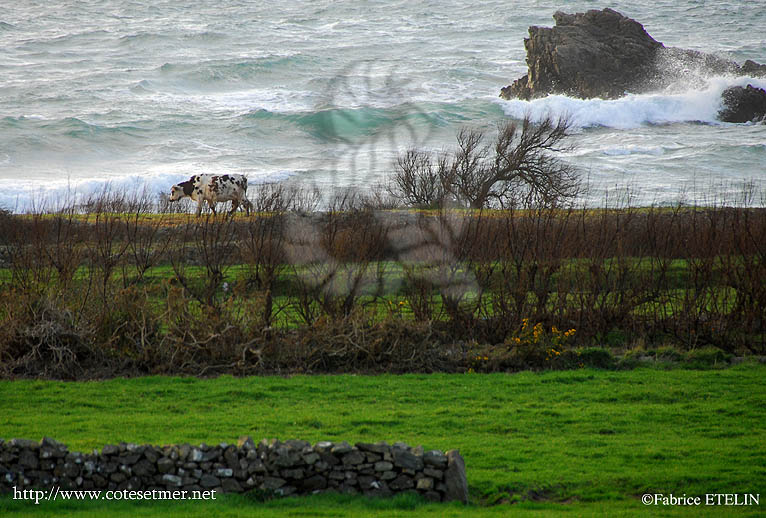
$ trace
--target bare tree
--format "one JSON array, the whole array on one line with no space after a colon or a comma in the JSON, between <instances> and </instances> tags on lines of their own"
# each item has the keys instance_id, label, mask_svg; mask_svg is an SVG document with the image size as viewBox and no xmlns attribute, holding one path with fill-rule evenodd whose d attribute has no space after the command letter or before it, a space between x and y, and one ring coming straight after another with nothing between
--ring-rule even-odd
<instances>
[{"instance_id":1,"label":"bare tree","mask_svg":"<svg viewBox=\"0 0 766 518\"><path fill-rule=\"evenodd\" d=\"M389 190L392 195L411 205L422 207L436 207L451 203L472 208L479 208L520 203L551 206L576 195L580 185L578 173L574 167L558 158L556 154L571 148L563 142L569 136L570 122L565 116L555 119L549 116L535 124L527 114L522 121L508 121L501 124L493 143L487 145L484 131L473 129L461 129L457 135L457 148L452 152L435 156L429 151L410 149L398 157Z\"/></svg>"},{"instance_id":2,"label":"bare tree","mask_svg":"<svg viewBox=\"0 0 766 518\"><path fill-rule=\"evenodd\" d=\"M387 186L389 193L394 197L402 200L407 204L418 207L427 208L442 206L447 194L443 182L446 176L447 160L444 154L435 160L430 153L412 148L397 157L392 184Z\"/></svg>"}]
</instances>

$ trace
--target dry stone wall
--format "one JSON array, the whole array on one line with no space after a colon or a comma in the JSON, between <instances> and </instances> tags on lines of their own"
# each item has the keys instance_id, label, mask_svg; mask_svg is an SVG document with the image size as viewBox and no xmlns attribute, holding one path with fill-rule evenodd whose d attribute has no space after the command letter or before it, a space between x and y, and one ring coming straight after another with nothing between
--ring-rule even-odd
<instances>
[{"instance_id":1,"label":"dry stone wall","mask_svg":"<svg viewBox=\"0 0 766 518\"><path fill-rule=\"evenodd\" d=\"M40 442L22 439L0 440L0 492L34 488L129 490L172 490L238 492L258 490L280 496L331 491L379 496L387 496L412 490L433 501L468 501L468 495L464 461L457 450L445 452L409 446L403 443L358 443L353 446L346 442L319 442L315 445L299 440L254 442L251 437L241 437L236 445L223 443L215 446L186 444L162 446L128 444L108 445L91 453L70 452L65 444L45 437Z\"/></svg>"}]
</instances>

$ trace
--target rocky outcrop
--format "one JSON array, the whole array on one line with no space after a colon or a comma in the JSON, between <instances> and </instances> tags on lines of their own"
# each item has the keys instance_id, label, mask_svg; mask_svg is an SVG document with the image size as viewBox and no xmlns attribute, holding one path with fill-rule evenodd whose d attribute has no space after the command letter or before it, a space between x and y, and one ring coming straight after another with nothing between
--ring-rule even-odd
<instances>
[{"instance_id":1,"label":"rocky outcrop","mask_svg":"<svg viewBox=\"0 0 766 518\"><path fill-rule=\"evenodd\" d=\"M762 76L766 76L766 65L757 63L751 60L746 60L743 64L741 68L741 72L745 74L751 75Z\"/></svg>"},{"instance_id":2,"label":"rocky outcrop","mask_svg":"<svg viewBox=\"0 0 766 518\"><path fill-rule=\"evenodd\" d=\"M718 114L718 118L725 122L741 123L753 121L753 122L766 121L766 90L748 85L745 87L738 86L728 88L722 93L723 107Z\"/></svg>"},{"instance_id":3,"label":"rocky outcrop","mask_svg":"<svg viewBox=\"0 0 766 518\"><path fill-rule=\"evenodd\" d=\"M464 461L456 449L444 453L437 450L424 451L422 447L413 448L403 443L357 443L354 447L345 441L337 443L325 441L314 444L299 440L254 442L251 437L242 437L236 445L223 443L216 446L186 444L162 446L128 444L108 445L91 453L70 452L65 445L47 437L38 442L24 439L0 440L0 493L14 493L14 498L35 499L55 499L60 490L78 489L141 493L144 498L157 498L156 492L173 492L173 499L212 499L215 492L242 492L257 490L278 496L332 491L373 496L388 496L405 491L414 491L431 501L467 501L468 493Z\"/></svg>"},{"instance_id":4,"label":"rocky outcrop","mask_svg":"<svg viewBox=\"0 0 766 518\"><path fill-rule=\"evenodd\" d=\"M558 11L553 15L556 25L551 28L533 26L529 28L529 37L524 41L527 54L528 74L502 90L501 97L528 99L556 93L585 98L596 97L619 97L633 85L647 79L651 73L650 64L662 45L647 34L642 25L610 9L599 11L593 10L572 15Z\"/></svg>"},{"instance_id":5,"label":"rocky outcrop","mask_svg":"<svg viewBox=\"0 0 766 518\"><path fill-rule=\"evenodd\" d=\"M529 27L529 38L524 40L527 53L528 74L501 90L501 97L508 99L514 98L529 99L556 93L581 98L617 98L628 92L638 93L656 90L678 82L702 81L707 74L766 74L766 66L749 61L742 66L715 56L695 51L666 47L648 34L640 23L609 8L574 14L556 12L553 17L557 24L553 28Z\"/></svg>"}]
</instances>

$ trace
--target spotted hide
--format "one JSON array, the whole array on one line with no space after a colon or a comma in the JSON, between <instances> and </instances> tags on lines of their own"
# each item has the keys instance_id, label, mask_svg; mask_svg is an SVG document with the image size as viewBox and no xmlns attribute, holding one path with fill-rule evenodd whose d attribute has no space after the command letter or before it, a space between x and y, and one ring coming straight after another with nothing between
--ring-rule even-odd
<instances>
[{"instance_id":1,"label":"spotted hide","mask_svg":"<svg viewBox=\"0 0 766 518\"><path fill-rule=\"evenodd\" d=\"M238 174L226 175L218 175L202 174L193 176L188 180L172 186L169 201L173 202L188 197L197 202L196 216L201 214L203 202L207 202L212 212L216 214L215 205L219 202L232 201L230 214L234 213L238 207L242 206L249 216L252 205L246 197L247 191L247 178L243 175Z\"/></svg>"}]
</instances>

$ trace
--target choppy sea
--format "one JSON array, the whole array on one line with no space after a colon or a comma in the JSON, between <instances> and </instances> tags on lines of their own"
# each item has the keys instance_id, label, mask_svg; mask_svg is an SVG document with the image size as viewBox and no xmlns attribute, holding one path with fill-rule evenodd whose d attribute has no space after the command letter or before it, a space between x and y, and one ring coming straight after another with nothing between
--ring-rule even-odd
<instances>
[{"instance_id":1,"label":"choppy sea","mask_svg":"<svg viewBox=\"0 0 766 518\"><path fill-rule=\"evenodd\" d=\"M766 124L724 124L716 120L722 89L736 84L766 87L765 78L706 77L700 85L678 84L666 90L614 100L580 100L557 95L529 102L499 100L499 90L526 72L523 40L530 25L553 26L552 14L558 9L574 12L607 7L597 2L417 1L310 1L301 2L140 0L43 1L6 1L0 11L0 207L21 212L52 198L87 194L106 188L167 192L172 184L197 172L247 173L251 183L298 180L328 190L348 186L366 188L385 178L398 151L413 146L440 150L453 146L455 132L464 125L491 129L503 118L567 113L574 121L573 150L567 158L579 166L590 187L586 201L596 204L627 191L635 203L707 202L735 195L747 181L766 188ZM608 6L641 22L653 37L667 45L710 52L733 60L766 62L766 1L633 0L611 2Z\"/></svg>"}]
</instances>

